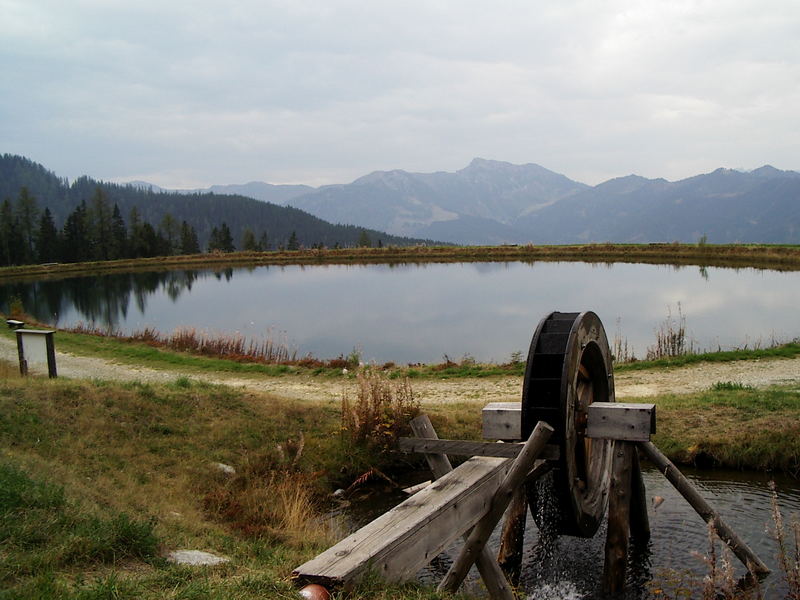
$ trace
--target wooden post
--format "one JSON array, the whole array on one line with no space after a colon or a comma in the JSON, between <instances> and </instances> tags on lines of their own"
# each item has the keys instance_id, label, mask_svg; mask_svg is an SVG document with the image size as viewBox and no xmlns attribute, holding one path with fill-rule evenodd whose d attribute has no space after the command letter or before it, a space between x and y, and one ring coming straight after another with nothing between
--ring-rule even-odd
<instances>
[{"instance_id":1,"label":"wooden post","mask_svg":"<svg viewBox=\"0 0 800 600\"><path fill-rule=\"evenodd\" d=\"M634 451L632 456L631 491L631 516L630 520L631 530L631 534L637 543L645 543L650 540L651 532L649 523L647 497L638 455L638 451Z\"/></svg>"},{"instance_id":2,"label":"wooden post","mask_svg":"<svg viewBox=\"0 0 800 600\"><path fill-rule=\"evenodd\" d=\"M665 456L650 442L640 442L639 445L646 456L681 494L695 510L707 523L711 523L720 539L726 543L741 562L755 575L769 573L770 569L753 552L723 520L719 515L700 495L669 459Z\"/></svg>"},{"instance_id":3,"label":"wooden post","mask_svg":"<svg viewBox=\"0 0 800 600\"><path fill-rule=\"evenodd\" d=\"M608 522L603 579L603 592L607 594L615 594L620 592L624 589L630 532L631 478L633 457L635 450L632 442L614 440L610 485Z\"/></svg>"},{"instance_id":4,"label":"wooden post","mask_svg":"<svg viewBox=\"0 0 800 600\"><path fill-rule=\"evenodd\" d=\"M528 475L537 457L554 431L552 427L541 420L534 429L524 448L517 458L493 496L488 513L476 524L469 536L463 549L438 587L439 590L454 593L462 583L470 568L484 548L492 531L504 513L516 489L520 487Z\"/></svg>"},{"instance_id":5,"label":"wooden post","mask_svg":"<svg viewBox=\"0 0 800 600\"><path fill-rule=\"evenodd\" d=\"M486 547L478 557L476 563L481 576L492 599L505 600L514 600L515 596L502 570ZM434 478L438 479L453 470L448 457L443 454L425 454L430 469ZM438 439L438 436L428 416L423 414L412 420L410 424L413 432L418 438Z\"/></svg>"},{"instance_id":6,"label":"wooden post","mask_svg":"<svg viewBox=\"0 0 800 600\"><path fill-rule=\"evenodd\" d=\"M520 486L515 492L507 512L500 543L497 560L501 568L513 586L519 585L524 544L524 536L527 513L527 499L524 486Z\"/></svg>"}]
</instances>

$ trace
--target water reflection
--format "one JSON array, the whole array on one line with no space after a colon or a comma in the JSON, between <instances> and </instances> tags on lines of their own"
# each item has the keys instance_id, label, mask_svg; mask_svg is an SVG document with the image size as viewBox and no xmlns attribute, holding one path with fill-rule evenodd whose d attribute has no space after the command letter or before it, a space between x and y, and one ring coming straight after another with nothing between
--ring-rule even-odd
<instances>
[{"instance_id":1,"label":"water reflection","mask_svg":"<svg viewBox=\"0 0 800 600\"><path fill-rule=\"evenodd\" d=\"M702 350L787 341L800 336L800 314L793 307L800 290L800 273L744 269L683 267L611 263L547 263L497 262L438 264L281 266L118 274L0 285L0 310L7 310L11 298L18 297L27 311L43 321L67 327L80 321L129 333L148 326L167 333L183 325L222 334L238 333L257 339L269 331L286 332L291 344L304 353L330 358L357 348L366 360L404 362L440 361L445 354L456 359L468 354L479 360L507 361L513 352L526 350L537 321L553 310L593 310L600 315L611 338L617 332L640 359L654 340L654 332L672 309L674 315L680 302L690 337Z\"/></svg>"}]
</instances>

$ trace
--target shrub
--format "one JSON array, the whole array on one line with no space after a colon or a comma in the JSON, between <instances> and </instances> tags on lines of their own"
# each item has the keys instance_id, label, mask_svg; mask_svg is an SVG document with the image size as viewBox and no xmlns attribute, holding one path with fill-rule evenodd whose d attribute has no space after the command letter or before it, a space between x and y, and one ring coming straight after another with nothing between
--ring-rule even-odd
<instances>
[{"instance_id":1,"label":"shrub","mask_svg":"<svg viewBox=\"0 0 800 600\"><path fill-rule=\"evenodd\" d=\"M392 381L386 375L376 371L363 370L357 374L357 398L352 402L345 390L342 395L342 434L353 443L360 444L383 451L391 450L395 445L399 437L410 433L410 421L420 413L419 403L415 399L409 380Z\"/></svg>"}]
</instances>

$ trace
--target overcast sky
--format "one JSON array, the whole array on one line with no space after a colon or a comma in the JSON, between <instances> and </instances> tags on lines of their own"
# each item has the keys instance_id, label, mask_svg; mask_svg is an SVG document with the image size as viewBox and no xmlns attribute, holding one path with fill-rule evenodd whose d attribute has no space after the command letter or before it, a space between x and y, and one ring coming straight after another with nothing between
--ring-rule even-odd
<instances>
[{"instance_id":1,"label":"overcast sky","mask_svg":"<svg viewBox=\"0 0 800 600\"><path fill-rule=\"evenodd\" d=\"M674 180L723 167L752 169L767 163L782 169L800 169L800 2L796 0L636 1L590 0L459 1L219 0L0 0L0 153L22 154L71 179L82 174L113 181L143 179L165 187L194 187L259 180L274 183L345 183L374 170L451 171L465 167L474 156L520 163L534 162L588 184L631 173Z\"/></svg>"}]
</instances>

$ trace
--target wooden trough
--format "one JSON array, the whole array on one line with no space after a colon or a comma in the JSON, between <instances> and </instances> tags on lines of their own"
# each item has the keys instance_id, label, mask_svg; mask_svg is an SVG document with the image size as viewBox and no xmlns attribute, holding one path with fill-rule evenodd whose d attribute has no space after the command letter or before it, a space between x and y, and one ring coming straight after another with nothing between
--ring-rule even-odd
<instances>
[{"instance_id":1,"label":"wooden trough","mask_svg":"<svg viewBox=\"0 0 800 600\"><path fill-rule=\"evenodd\" d=\"M483 437L508 443L440 440L426 415L411 421L415 438L400 439L401 450L425 454L435 482L292 572L297 584L318 584L330 589L346 587L371 570L389 581L407 581L460 536L466 543L438 588L455 593L475 563L492 599L512 600L519 577L528 509L537 518L538 493L534 481L551 470L559 513L550 524L561 534L591 537L608 512L603 583L603 591L614 594L624 589L630 537L646 541L650 535L645 492L639 466L639 452L657 467L754 575L769 573L769 569L702 498L681 473L649 440L656 427L655 405L615 403L610 351L602 325L594 313L552 313L541 321L534 334L528 358L521 403L492 403L483 409ZM493 557L485 545L502 516L506 514L499 556ZM447 454L473 457L453 469Z\"/></svg>"}]
</instances>

